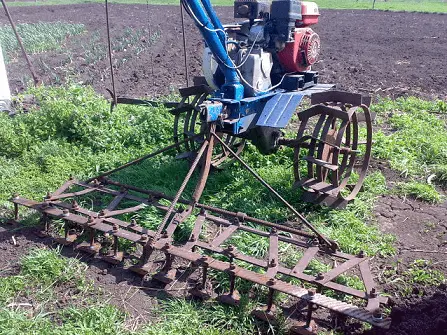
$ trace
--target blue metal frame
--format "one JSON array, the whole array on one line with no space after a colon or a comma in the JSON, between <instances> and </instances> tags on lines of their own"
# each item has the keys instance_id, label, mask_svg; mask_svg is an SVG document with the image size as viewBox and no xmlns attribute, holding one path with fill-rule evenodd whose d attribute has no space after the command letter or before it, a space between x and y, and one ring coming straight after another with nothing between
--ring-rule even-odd
<instances>
[{"instance_id":1,"label":"blue metal frame","mask_svg":"<svg viewBox=\"0 0 447 335\"><path fill-rule=\"evenodd\" d=\"M223 131L235 135L240 135L256 127L284 128L287 124L304 96L310 94L321 85L317 85L311 90L306 89L298 92L292 92L280 89L262 93L253 97L245 97L244 87L231 59L227 51L227 38L222 24L215 12L209 0L181 0L188 8L207 45L213 54L225 78L225 82L203 106L206 110L202 116L202 121L213 122L220 120L218 127ZM226 118L221 118L224 113Z\"/></svg>"},{"instance_id":2,"label":"blue metal frame","mask_svg":"<svg viewBox=\"0 0 447 335\"><path fill-rule=\"evenodd\" d=\"M240 100L244 98L244 88L240 81L240 79L232 61L227 52L225 38L222 42L222 32L220 31L223 27L208 0L204 2L197 0L185 0L195 17L195 24L201 32L207 44L217 61L220 69L223 73L225 77L225 83L221 88L219 93L226 99Z\"/></svg>"}]
</instances>

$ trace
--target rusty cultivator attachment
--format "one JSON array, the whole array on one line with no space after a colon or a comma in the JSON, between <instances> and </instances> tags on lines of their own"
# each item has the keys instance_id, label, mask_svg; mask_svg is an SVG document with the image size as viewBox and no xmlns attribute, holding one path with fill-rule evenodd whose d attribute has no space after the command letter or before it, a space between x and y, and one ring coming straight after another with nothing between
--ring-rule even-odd
<instances>
[{"instance_id":1,"label":"rusty cultivator attachment","mask_svg":"<svg viewBox=\"0 0 447 335\"><path fill-rule=\"evenodd\" d=\"M44 234L53 234L51 221L56 220L63 223L64 234L56 240L65 245L83 241L75 247L79 250L100 257L105 261L114 264L122 263L126 257L120 249L120 240L130 241L141 249L139 261L130 268L140 275L152 275L154 254L165 256L164 266L152 277L164 283L175 281L177 260L186 260L190 265L192 273L198 273L196 283L190 290L191 295L204 299L214 296L209 281L209 270L220 271L228 276L230 284L229 291L217 297L221 303L239 305L240 297L237 290L237 278L266 287L269 293L266 306L258 316L270 321L274 316L273 294L281 292L305 302L308 306L308 327L315 308L323 307L382 328L390 327L390 320L381 314L381 306L388 304L388 298L378 295L369 267L369 260L366 254L350 255L339 251L337 243L324 236L301 214L240 158L243 140L217 132L215 123L198 122L198 107L206 94L191 99L189 93L191 104L185 98L173 111L176 120L174 144L83 182L71 178L54 192L47 195L41 203L15 196L11 199L15 206L15 220L19 219L18 206L25 206L41 213ZM278 143L295 148L294 167L298 185L306 189L307 195L317 202L321 197L332 202L349 200L359 189L358 185L348 188L349 175L357 162L360 145L364 146L359 179L364 179L371 143L370 115L367 106L358 96L326 96L325 101L316 101L323 96L317 94L313 100L315 106L298 114L301 123L297 139L288 140L280 139ZM240 212L233 212L203 204L199 201L212 166L221 164L226 158L235 160L276 197L281 205L287 207L296 222L273 223L255 218ZM190 167L176 194L172 196L115 181L112 177L117 172L160 154L181 149L186 147ZM254 235L268 244L268 253L264 258L243 253L231 244L231 239L241 233ZM160 213L162 218L153 230L139 225L137 212L149 208ZM354 289L337 280L343 275L357 275L363 281L363 289ZM181 243L174 238L175 233L186 221L193 226L189 237ZM83 196L95 199L109 199L106 203L102 200L101 208L93 210L81 206ZM281 245L287 245L296 255L292 264L283 261L279 252ZM308 269L312 262L325 263L327 271L310 275ZM367 125L366 144L358 142L358 125L364 121ZM349 303L336 299L334 292L354 298ZM303 160L307 168L307 174L301 177L299 164ZM351 193L341 199L340 193L347 188ZM184 191L197 179L191 193Z\"/></svg>"}]
</instances>

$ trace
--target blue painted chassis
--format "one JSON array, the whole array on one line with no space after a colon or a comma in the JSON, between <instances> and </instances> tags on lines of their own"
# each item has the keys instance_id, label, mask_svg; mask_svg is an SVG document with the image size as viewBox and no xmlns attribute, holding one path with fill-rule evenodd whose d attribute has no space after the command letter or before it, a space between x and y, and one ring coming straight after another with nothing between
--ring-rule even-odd
<instances>
[{"instance_id":1,"label":"blue painted chassis","mask_svg":"<svg viewBox=\"0 0 447 335\"><path fill-rule=\"evenodd\" d=\"M244 87L241 83L236 69L227 52L226 39L223 25L213 9L209 0L184 0L195 18L193 18L204 39L214 56L225 78L225 82L210 100L217 103L207 105L207 110L203 116L204 121L212 122L220 120L220 129L235 136L257 127L263 127L284 128L287 124L305 95L310 95L308 90L293 92L287 92L283 89L274 90L269 92L262 92L254 97L245 97Z\"/></svg>"}]
</instances>

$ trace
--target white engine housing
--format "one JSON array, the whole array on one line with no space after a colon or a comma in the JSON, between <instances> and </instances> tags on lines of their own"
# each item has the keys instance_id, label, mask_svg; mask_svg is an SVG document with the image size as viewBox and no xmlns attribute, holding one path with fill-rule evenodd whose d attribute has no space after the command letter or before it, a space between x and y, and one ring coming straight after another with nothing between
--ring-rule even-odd
<instances>
[{"instance_id":1,"label":"white engine housing","mask_svg":"<svg viewBox=\"0 0 447 335\"><path fill-rule=\"evenodd\" d=\"M266 91L272 87L270 76L273 64L272 54L263 50L262 48L257 48L249 54L247 49L242 49L238 51L234 61L235 64L238 68L238 72L245 90L245 96L254 96L260 92ZM203 51L202 71L209 86L215 90L219 88L215 81L215 74L218 68L218 65L208 46Z\"/></svg>"}]
</instances>

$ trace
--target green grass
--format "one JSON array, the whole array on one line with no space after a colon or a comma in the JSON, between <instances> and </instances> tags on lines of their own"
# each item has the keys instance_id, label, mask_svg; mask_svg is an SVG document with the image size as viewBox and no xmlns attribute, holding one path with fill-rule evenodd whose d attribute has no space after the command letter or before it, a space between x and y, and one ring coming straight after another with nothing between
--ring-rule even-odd
<instances>
[{"instance_id":1,"label":"green grass","mask_svg":"<svg viewBox=\"0 0 447 335\"><path fill-rule=\"evenodd\" d=\"M17 30L23 42L26 51L31 54L54 50L61 50L65 41L68 37L80 34L84 32L85 28L83 24L72 24L60 21L48 23L43 22L35 23L25 23L17 25ZM19 48L17 40L11 28L8 24L7 26L0 26L0 42L7 59L9 60L15 57L19 52Z\"/></svg>"},{"instance_id":2,"label":"green grass","mask_svg":"<svg viewBox=\"0 0 447 335\"><path fill-rule=\"evenodd\" d=\"M400 172L403 176L420 177L425 179L433 174L437 175L433 182L446 183L447 159L447 131L446 133L447 105L442 101L427 101L411 97L409 98L400 98L394 101L386 99L373 106L380 116L385 118L389 129L377 132L374 139L373 154L377 157L389 161L392 168Z\"/></svg>"},{"instance_id":3,"label":"green grass","mask_svg":"<svg viewBox=\"0 0 447 335\"><path fill-rule=\"evenodd\" d=\"M388 0L390 1L377 0L374 8L379 10L402 11L431 12L438 12L443 13L447 12L447 4L439 0L424 0L420 1L414 0L409 1L399 0ZM320 8L335 9L372 9L373 0L315 0ZM101 0L43 0L45 1L27 2L11 2L9 6L22 6L45 5L77 4L80 3L101 3ZM169 5L178 5L178 1L174 0L133 0L129 1L125 0L111 0L110 3L131 3ZM233 6L234 0L211 0L212 4L218 6Z\"/></svg>"},{"instance_id":4,"label":"green grass","mask_svg":"<svg viewBox=\"0 0 447 335\"><path fill-rule=\"evenodd\" d=\"M430 292L429 288L437 287L446 282L445 274L434 268L434 263L428 260L420 259L416 259L406 267L398 262L387 268L380 277L382 284L386 284L396 296L404 297L408 297L414 294L421 296L423 296Z\"/></svg>"},{"instance_id":5,"label":"green grass","mask_svg":"<svg viewBox=\"0 0 447 335\"><path fill-rule=\"evenodd\" d=\"M397 189L398 193L406 196L410 196L416 199L424 201L435 204L442 202L443 198L433 185L425 183L412 181L405 183L398 183Z\"/></svg>"}]
</instances>

